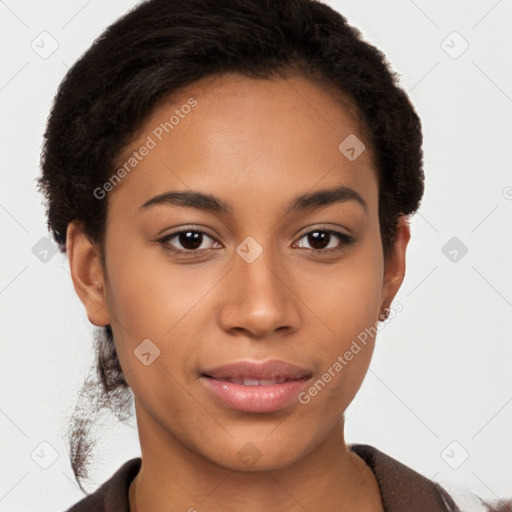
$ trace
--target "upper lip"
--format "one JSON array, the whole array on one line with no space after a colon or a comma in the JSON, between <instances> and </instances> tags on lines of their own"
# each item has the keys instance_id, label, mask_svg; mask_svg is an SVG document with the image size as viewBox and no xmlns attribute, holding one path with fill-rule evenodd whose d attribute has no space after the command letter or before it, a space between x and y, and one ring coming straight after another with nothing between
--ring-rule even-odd
<instances>
[{"instance_id":1,"label":"upper lip","mask_svg":"<svg viewBox=\"0 0 512 512\"><path fill-rule=\"evenodd\" d=\"M213 368L205 369L202 374L209 377L217 379L245 379L243 378L260 380L267 379L284 379L288 380L299 379L311 376L311 371L305 368L276 359L263 362L256 362L244 360L227 364Z\"/></svg>"}]
</instances>

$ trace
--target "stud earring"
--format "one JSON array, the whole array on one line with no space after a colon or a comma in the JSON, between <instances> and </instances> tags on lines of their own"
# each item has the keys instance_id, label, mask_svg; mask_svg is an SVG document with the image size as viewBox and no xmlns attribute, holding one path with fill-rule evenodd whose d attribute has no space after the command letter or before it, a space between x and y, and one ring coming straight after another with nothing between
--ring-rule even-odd
<instances>
[{"instance_id":1,"label":"stud earring","mask_svg":"<svg viewBox=\"0 0 512 512\"><path fill-rule=\"evenodd\" d=\"M380 312L379 317L379 321L385 321L389 316L390 311L389 307L385 307L383 311Z\"/></svg>"}]
</instances>

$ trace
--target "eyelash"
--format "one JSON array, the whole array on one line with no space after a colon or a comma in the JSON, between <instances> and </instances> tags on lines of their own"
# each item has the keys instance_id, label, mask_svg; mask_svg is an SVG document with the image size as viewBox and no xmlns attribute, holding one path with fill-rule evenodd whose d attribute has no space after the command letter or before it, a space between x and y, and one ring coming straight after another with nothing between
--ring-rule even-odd
<instances>
[{"instance_id":1,"label":"eyelash","mask_svg":"<svg viewBox=\"0 0 512 512\"><path fill-rule=\"evenodd\" d=\"M157 240L167 252L183 255L187 257L196 255L202 251L205 251L209 249L182 250L173 248L168 242L181 234L190 232L205 235L213 240L215 239L206 232L199 229L186 228L169 234ZM313 233L320 232L329 234L339 238L342 243L341 247L337 247L328 249L311 249L305 248L306 250L316 254L330 254L334 252L339 252L343 250L348 246L354 244L355 240L353 237L344 233L329 229L316 228L302 235L299 240Z\"/></svg>"}]
</instances>

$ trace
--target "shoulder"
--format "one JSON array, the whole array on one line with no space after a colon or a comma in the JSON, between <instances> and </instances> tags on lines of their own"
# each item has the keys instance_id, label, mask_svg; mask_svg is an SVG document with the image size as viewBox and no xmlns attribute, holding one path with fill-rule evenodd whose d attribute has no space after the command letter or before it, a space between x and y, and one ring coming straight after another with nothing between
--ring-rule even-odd
<instances>
[{"instance_id":1,"label":"shoulder","mask_svg":"<svg viewBox=\"0 0 512 512\"><path fill-rule=\"evenodd\" d=\"M396 512L404 510L411 512L427 511L432 512L460 512L454 501L444 488L388 455L370 445L356 444L348 447L364 460L374 473L378 483L385 512Z\"/></svg>"},{"instance_id":2,"label":"shoulder","mask_svg":"<svg viewBox=\"0 0 512 512\"><path fill-rule=\"evenodd\" d=\"M129 512L128 492L130 483L139 471L141 463L141 457L130 460L126 462L104 483L94 492L88 495L70 508L65 511L67 512Z\"/></svg>"}]
</instances>

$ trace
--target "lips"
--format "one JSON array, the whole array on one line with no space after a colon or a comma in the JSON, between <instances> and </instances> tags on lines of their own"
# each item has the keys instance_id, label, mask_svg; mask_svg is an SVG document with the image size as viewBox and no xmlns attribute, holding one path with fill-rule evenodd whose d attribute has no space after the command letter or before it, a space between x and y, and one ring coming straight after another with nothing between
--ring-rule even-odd
<instances>
[{"instance_id":1,"label":"lips","mask_svg":"<svg viewBox=\"0 0 512 512\"><path fill-rule=\"evenodd\" d=\"M247 386L254 386L269 385L280 384L287 381L292 379L283 378L265 379L246 378L231 378L217 379L220 380L224 380L224 381Z\"/></svg>"},{"instance_id":2,"label":"lips","mask_svg":"<svg viewBox=\"0 0 512 512\"><path fill-rule=\"evenodd\" d=\"M300 379L311 376L311 371L305 368L278 360L271 360L264 363L258 363L247 361L236 362L213 368L207 369L202 372L205 376L219 380L224 380L246 385L265 385L265 381L269 381L270 384L281 383L285 381Z\"/></svg>"},{"instance_id":3,"label":"lips","mask_svg":"<svg viewBox=\"0 0 512 512\"><path fill-rule=\"evenodd\" d=\"M208 391L225 405L231 408L246 412L274 412L290 404L304 387L313 374L309 369L277 360L272 360L264 363L258 363L247 361L240 361L204 370L201 375L201 380Z\"/></svg>"}]
</instances>

